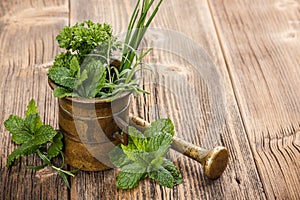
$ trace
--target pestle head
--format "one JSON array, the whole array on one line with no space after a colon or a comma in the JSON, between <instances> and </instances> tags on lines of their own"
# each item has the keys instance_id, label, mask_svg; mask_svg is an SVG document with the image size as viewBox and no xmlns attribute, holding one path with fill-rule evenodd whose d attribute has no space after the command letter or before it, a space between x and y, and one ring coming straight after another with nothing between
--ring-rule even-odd
<instances>
[{"instance_id":1,"label":"pestle head","mask_svg":"<svg viewBox=\"0 0 300 200\"><path fill-rule=\"evenodd\" d=\"M213 148L205 158L204 169L204 175L210 179L216 179L221 176L221 175L224 171L225 170L228 163L229 155L227 148L222 146L218 146L214 148Z\"/></svg>"}]
</instances>

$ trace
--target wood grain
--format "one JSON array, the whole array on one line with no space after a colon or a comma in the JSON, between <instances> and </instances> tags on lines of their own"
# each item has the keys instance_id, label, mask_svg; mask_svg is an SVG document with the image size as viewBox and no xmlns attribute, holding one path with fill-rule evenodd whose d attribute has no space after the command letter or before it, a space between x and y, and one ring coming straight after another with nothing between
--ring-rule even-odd
<instances>
[{"instance_id":1,"label":"wood grain","mask_svg":"<svg viewBox=\"0 0 300 200\"><path fill-rule=\"evenodd\" d=\"M0 87L0 105L2 112L0 116L1 131L0 140L0 199L66 199L68 196L68 191L61 178L51 170L47 169L36 172L25 168L26 165L36 165L42 162L35 157L31 156L25 159L17 160L13 166L9 169L6 168L6 162L7 156L17 147L11 141L10 135L5 129L3 125L4 120L8 118L10 114L14 114L24 116L27 104L32 97L37 101L41 116L44 122L51 125L56 126L57 122L56 104L52 103L55 101L47 84L47 67L53 60L54 55L58 53L58 49L54 39L60 29L68 23L68 3L65 1L31 1L24 0L20 1L0 1L0 70L1 74Z\"/></svg>"},{"instance_id":2,"label":"wood grain","mask_svg":"<svg viewBox=\"0 0 300 200\"><path fill-rule=\"evenodd\" d=\"M96 199L100 197L110 199L234 199L232 198L244 199L265 198L262 187L254 161L235 99L226 67L217 38L207 2L192 0L187 3L183 1L175 0L164 2L152 26L179 31L195 43L193 44L188 43L184 50L194 59L202 61L196 65L191 63L182 55L157 49L152 52L147 61L154 66L154 73L144 72L141 85L152 94L144 95L133 99L132 106L132 113L150 121L163 117L169 117L174 121L177 133L176 134L190 142L208 148L218 144L228 146L230 153L230 162L228 168L219 180L211 181L204 177L200 164L172 151L169 156L173 159L183 175L184 183L172 189L163 188L151 180L143 180L136 189L129 191L116 190L115 186L116 170L111 170L103 172L91 173L82 172L72 180L71 199ZM70 25L86 19L92 19L98 22L106 22L111 23L116 33L126 31L128 20L134 4L129 0L123 1L114 0L110 1L91 1L87 4L83 1L71 1ZM221 90L211 90L211 83L207 77L211 77L219 83ZM198 66L207 65L210 59L214 67L199 71ZM198 55L194 52L195 46L200 45L203 55ZM154 41L161 39L159 30L154 37ZM151 37L145 41L144 45L151 45ZM211 74L201 74L206 71ZM181 40L186 41L184 36Z\"/></svg>"},{"instance_id":3,"label":"wood grain","mask_svg":"<svg viewBox=\"0 0 300 200\"><path fill-rule=\"evenodd\" d=\"M218 145L224 145L229 149L230 155L229 166L220 179L212 181L205 178L200 164L172 150L168 155L182 172L184 183L172 189L163 188L151 180L143 180L136 189L128 191L118 190L115 185L117 170L109 170L101 172L80 172L76 177L71 179L71 191L67 189L59 176L48 169L37 172L25 169L25 165L35 165L42 162L33 156L16 161L10 170L6 168L6 157L16 148L3 125L4 120L11 114L23 115L30 98L35 98L44 122L57 127L58 121L57 102L47 84L47 70L60 50L55 41L55 37L63 26L87 19L102 23L106 22L112 25L116 34L126 31L127 24L135 2L128 0L93 0L89 1L79 0L12 0L0 2L0 85L0 105L3 113L0 117L0 199L257 199L299 199L300 178L300 108L299 77L300 73L298 52L299 34L299 2L291 0L264 1L218 0L214 1L198 0L180 0L164 1L160 10L152 26L160 29L150 29L142 47L152 46L156 47L145 61L153 65L153 73L144 70L141 85L152 94L142 95L132 99L132 113L149 121L169 116L174 122L176 129L176 135L194 144L208 148Z\"/></svg>"},{"instance_id":4,"label":"wood grain","mask_svg":"<svg viewBox=\"0 0 300 200\"><path fill-rule=\"evenodd\" d=\"M254 156L266 194L269 199L300 199L300 175L300 78L299 42L300 38L300 28L299 1L280 0L276 1L267 0L263 1L256 0L249 1L230 0L226 1L218 0L216 1L209 1L219 37L222 46L241 113Z\"/></svg>"}]
</instances>

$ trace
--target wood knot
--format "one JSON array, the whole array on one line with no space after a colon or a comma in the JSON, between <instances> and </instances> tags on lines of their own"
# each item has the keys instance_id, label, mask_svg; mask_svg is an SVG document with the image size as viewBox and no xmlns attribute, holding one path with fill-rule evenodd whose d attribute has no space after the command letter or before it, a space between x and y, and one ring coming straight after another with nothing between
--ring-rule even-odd
<instances>
[{"instance_id":1,"label":"wood knot","mask_svg":"<svg viewBox=\"0 0 300 200\"><path fill-rule=\"evenodd\" d=\"M35 176L42 181L51 177L54 175L57 175L57 173L53 171L54 170L50 167L45 167L45 168L38 171L37 171Z\"/></svg>"}]
</instances>

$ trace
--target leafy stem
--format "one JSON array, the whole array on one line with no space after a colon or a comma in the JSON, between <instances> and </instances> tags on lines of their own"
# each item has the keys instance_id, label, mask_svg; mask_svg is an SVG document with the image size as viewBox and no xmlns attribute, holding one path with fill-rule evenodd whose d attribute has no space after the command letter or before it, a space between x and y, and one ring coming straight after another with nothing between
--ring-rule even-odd
<instances>
[{"instance_id":1,"label":"leafy stem","mask_svg":"<svg viewBox=\"0 0 300 200\"><path fill-rule=\"evenodd\" d=\"M27 168L35 170L39 170L44 168L48 166L57 172L62 177L68 188L70 187L70 185L67 176L74 176L74 171L68 171L63 169L64 165L64 155L62 151L63 144L62 141L63 136L61 132L54 130L54 128L50 126L43 124L40 117L34 100L31 100L27 107L26 116L24 119L18 116L12 115L4 122L6 129L11 133L12 137L12 141L20 145L20 146L13 151L8 157L7 163L7 167L11 166L13 161L18 158L24 156L35 154L37 154L42 161L43 161L43 165L37 166L27 166ZM62 159L62 163L60 167L55 166L52 161L53 158L59 157L59 155Z\"/></svg>"},{"instance_id":2,"label":"leafy stem","mask_svg":"<svg viewBox=\"0 0 300 200\"><path fill-rule=\"evenodd\" d=\"M114 148L109 154L110 159L113 164L120 169L120 171L117 177L117 187L123 189L131 189L137 187L139 181L147 177L152 179L163 186L171 188L176 185L182 183L182 177L179 171L171 161L165 158L165 156L169 150L172 142L172 138L174 134L174 126L170 119L161 119L154 122L142 133L133 127L128 127L128 146L121 145Z\"/></svg>"}]
</instances>

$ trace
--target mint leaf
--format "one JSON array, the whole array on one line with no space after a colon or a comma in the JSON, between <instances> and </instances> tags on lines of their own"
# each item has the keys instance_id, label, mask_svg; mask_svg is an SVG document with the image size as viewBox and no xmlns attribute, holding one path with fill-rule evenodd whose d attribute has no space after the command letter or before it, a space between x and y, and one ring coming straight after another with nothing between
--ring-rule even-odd
<instances>
[{"instance_id":1,"label":"mint leaf","mask_svg":"<svg viewBox=\"0 0 300 200\"><path fill-rule=\"evenodd\" d=\"M120 146L117 146L109 152L109 156L110 160L114 166L118 167L119 168L125 165L130 163L131 162L132 162L128 157L123 151Z\"/></svg>"},{"instance_id":2,"label":"mint leaf","mask_svg":"<svg viewBox=\"0 0 300 200\"><path fill-rule=\"evenodd\" d=\"M145 175L144 173L132 173L124 172L120 171L117 178L117 187L121 189L131 189L137 187L137 186L139 182Z\"/></svg>"},{"instance_id":3,"label":"mint leaf","mask_svg":"<svg viewBox=\"0 0 300 200\"><path fill-rule=\"evenodd\" d=\"M130 138L133 143L135 148L143 151L146 151L147 147L148 140L147 139L142 133L135 128L131 126L128 127L128 132L130 136Z\"/></svg>"},{"instance_id":4,"label":"mint leaf","mask_svg":"<svg viewBox=\"0 0 300 200\"><path fill-rule=\"evenodd\" d=\"M37 114L29 114L25 119L24 123L25 125L25 129L29 131L32 134L34 134L36 131L37 130L42 126L42 123L39 115Z\"/></svg>"},{"instance_id":5,"label":"mint leaf","mask_svg":"<svg viewBox=\"0 0 300 200\"><path fill-rule=\"evenodd\" d=\"M22 129L24 125L24 121L21 117L14 115L10 115L9 117L4 123L5 126L8 131L13 132L17 131L22 130Z\"/></svg>"},{"instance_id":6,"label":"mint leaf","mask_svg":"<svg viewBox=\"0 0 300 200\"><path fill-rule=\"evenodd\" d=\"M28 105L27 108L25 115L27 117L31 114L37 114L39 113L34 99L31 99L31 100Z\"/></svg>"},{"instance_id":7,"label":"mint leaf","mask_svg":"<svg viewBox=\"0 0 300 200\"><path fill-rule=\"evenodd\" d=\"M63 139L63 134L61 132L57 132L57 133L53 139L52 144L50 145L48 150L47 153L48 158L51 159L59 155L62 150L63 146L62 137Z\"/></svg>"},{"instance_id":8,"label":"mint leaf","mask_svg":"<svg viewBox=\"0 0 300 200\"><path fill-rule=\"evenodd\" d=\"M113 164L122 169L118 176L117 185L119 188L126 189L130 189L136 187L138 183L138 181L145 177L151 178L163 186L169 187L170 188L182 182L182 176L173 163L164 158L164 157L170 149L173 138L174 131L174 127L172 123L169 119L163 119L152 123L145 131L144 134L133 127L128 127L128 146L122 145L112 150L110 154L110 158Z\"/></svg>"},{"instance_id":9,"label":"mint leaf","mask_svg":"<svg viewBox=\"0 0 300 200\"><path fill-rule=\"evenodd\" d=\"M57 131L53 129L54 128L48 125L42 125L37 131L32 140L31 139L32 144L39 145L44 144L51 140L57 133Z\"/></svg>"},{"instance_id":10,"label":"mint leaf","mask_svg":"<svg viewBox=\"0 0 300 200\"><path fill-rule=\"evenodd\" d=\"M66 68L67 67L57 66L53 66L55 67L51 67L48 72L48 77L57 84L71 90L74 88L75 82L75 78L71 76L70 69Z\"/></svg>"},{"instance_id":11,"label":"mint leaf","mask_svg":"<svg viewBox=\"0 0 300 200\"><path fill-rule=\"evenodd\" d=\"M126 165L125 164L122 168L123 173L124 172L131 173L144 173L145 171L145 167L142 166L137 163L131 163Z\"/></svg>"},{"instance_id":12,"label":"mint leaf","mask_svg":"<svg viewBox=\"0 0 300 200\"><path fill-rule=\"evenodd\" d=\"M31 100L28 105L27 108L25 115L26 116L25 121L25 125L29 128L32 133L36 130L42 126L42 124L43 124L38 111L37 106L34 99L31 99Z\"/></svg>"},{"instance_id":13,"label":"mint leaf","mask_svg":"<svg viewBox=\"0 0 300 200\"><path fill-rule=\"evenodd\" d=\"M24 125L24 121L22 118L15 115L10 115L10 116L4 123L5 128L12 134L12 141L16 143L17 144L22 144L26 142L32 138L32 135L26 132L28 131L24 130L23 129Z\"/></svg>"},{"instance_id":14,"label":"mint leaf","mask_svg":"<svg viewBox=\"0 0 300 200\"><path fill-rule=\"evenodd\" d=\"M46 125L42 125L37 131L35 135L32 136L33 138L22 145L13 151L8 157L7 166L9 167L14 159L16 159L22 156L29 155L36 152L39 148L41 144L42 145L46 143L52 139L57 133L51 126Z\"/></svg>"},{"instance_id":15,"label":"mint leaf","mask_svg":"<svg viewBox=\"0 0 300 200\"><path fill-rule=\"evenodd\" d=\"M29 141L23 144L19 147L14 150L8 157L7 162L7 167L9 167L12 163L13 160L18 158L22 156L29 155L36 152L36 151L39 147L39 146L34 144Z\"/></svg>"},{"instance_id":16,"label":"mint leaf","mask_svg":"<svg viewBox=\"0 0 300 200\"><path fill-rule=\"evenodd\" d=\"M149 153L147 152L146 152L139 150L128 150L127 148L123 148L124 153L127 155L130 160L135 162L142 166L147 167L151 161L149 161L151 158Z\"/></svg>"},{"instance_id":17,"label":"mint leaf","mask_svg":"<svg viewBox=\"0 0 300 200\"><path fill-rule=\"evenodd\" d=\"M54 96L60 98L62 98L68 96L75 96L71 90L61 87L56 87L53 92Z\"/></svg>"},{"instance_id":18,"label":"mint leaf","mask_svg":"<svg viewBox=\"0 0 300 200\"><path fill-rule=\"evenodd\" d=\"M168 159L164 159L163 162L162 166L172 174L174 180L173 183L175 185L181 184L183 182L181 173L179 171L175 165L169 160Z\"/></svg>"},{"instance_id":19,"label":"mint leaf","mask_svg":"<svg viewBox=\"0 0 300 200\"><path fill-rule=\"evenodd\" d=\"M154 136L150 138L146 148L148 152L152 152L154 151L161 150L162 153L165 151L166 154L172 143L173 137L169 133L165 133L159 132L154 135ZM160 154L162 155L156 155L159 156L164 156L165 154Z\"/></svg>"},{"instance_id":20,"label":"mint leaf","mask_svg":"<svg viewBox=\"0 0 300 200\"><path fill-rule=\"evenodd\" d=\"M151 161L150 165L147 170L147 172L149 172L157 170L158 167L162 165L163 161L163 158L161 157L157 157L155 158Z\"/></svg>"},{"instance_id":21,"label":"mint leaf","mask_svg":"<svg viewBox=\"0 0 300 200\"><path fill-rule=\"evenodd\" d=\"M47 166L49 166L54 170L58 172L69 187L67 179L66 180L67 175L74 176L73 172L68 171L61 169L64 165L64 156L62 150L63 145L62 140L63 136L61 132L55 131L53 127L47 125L43 125L40 117L34 100L31 100L27 107L26 116L25 120L15 115L11 115L4 123L6 128L12 135L12 141L18 144L22 144L17 148L8 156L7 161L7 167L11 166L12 162L20 157L29 155L37 153L39 157L43 160L44 164L40 166L28 166L29 169L39 170ZM57 167L50 162L52 158L57 156L61 155L63 162L62 167ZM51 144L47 151L47 146L50 142Z\"/></svg>"},{"instance_id":22,"label":"mint leaf","mask_svg":"<svg viewBox=\"0 0 300 200\"><path fill-rule=\"evenodd\" d=\"M160 132L167 133L171 134L173 137L174 133L174 126L172 122L169 118L165 119L160 119L153 122L151 124L145 131L144 133L145 137L152 137L156 134Z\"/></svg>"},{"instance_id":23,"label":"mint leaf","mask_svg":"<svg viewBox=\"0 0 300 200\"><path fill-rule=\"evenodd\" d=\"M148 173L149 178L153 179L161 185L166 187L171 188L174 186L174 179L172 175L169 171L164 168L160 166L158 169L158 170Z\"/></svg>"}]
</instances>

